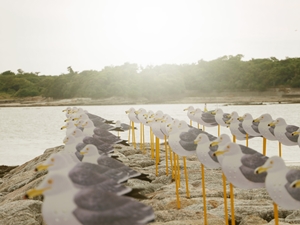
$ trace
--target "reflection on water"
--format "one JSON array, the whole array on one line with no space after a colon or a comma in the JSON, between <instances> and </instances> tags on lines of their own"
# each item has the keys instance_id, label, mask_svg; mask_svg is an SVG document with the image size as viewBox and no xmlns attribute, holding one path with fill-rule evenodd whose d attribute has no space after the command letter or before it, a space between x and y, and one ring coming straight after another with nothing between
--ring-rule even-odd
<instances>
[{"instance_id":1,"label":"reflection on water","mask_svg":"<svg viewBox=\"0 0 300 225\"><path fill-rule=\"evenodd\" d=\"M60 127L64 125L65 114L61 111L67 107L24 107L0 108L0 165L19 165L41 154L48 148L54 147L63 144L62 141L65 135L65 130L61 131ZM222 104L210 104L206 106L210 110L217 108L222 108L224 112L230 113L235 110L240 115L246 113L250 113L255 118L259 117L261 114L268 113L275 119L278 117L284 118L288 124L300 126L300 117L298 113L300 110L300 104L271 104L265 105L225 106ZM125 112L132 106L128 105L119 105L115 106L81 106L92 113L108 119L119 120L129 124L129 120ZM135 109L143 108L154 111L161 110L175 118L189 122L184 109L190 105L204 109L204 104L173 104L165 105L133 105ZM286 146L282 145L282 156L288 162L300 162L300 150L298 146ZM267 141L267 156L278 155L278 141ZM249 139L249 146L261 152L262 146L262 138ZM217 126L210 128L205 128L206 131L217 136ZM145 141L149 143L149 129L145 127ZM230 134L229 128L221 127L221 133L225 133ZM124 139L128 138L127 132L120 135ZM139 141L139 132L136 132L136 140ZM237 143L245 144L244 140ZM139 130L139 124L136 125Z\"/></svg>"}]
</instances>

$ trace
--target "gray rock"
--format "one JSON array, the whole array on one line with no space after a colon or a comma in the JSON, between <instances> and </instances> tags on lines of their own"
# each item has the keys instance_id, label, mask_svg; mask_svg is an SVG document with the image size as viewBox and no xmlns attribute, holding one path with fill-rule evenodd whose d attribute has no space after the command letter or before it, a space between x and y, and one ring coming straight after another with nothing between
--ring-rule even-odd
<instances>
[{"instance_id":1,"label":"gray rock","mask_svg":"<svg viewBox=\"0 0 300 225\"><path fill-rule=\"evenodd\" d=\"M255 215L248 215L244 217L243 217L239 225L259 225L266 224L269 222Z\"/></svg>"},{"instance_id":2,"label":"gray rock","mask_svg":"<svg viewBox=\"0 0 300 225\"><path fill-rule=\"evenodd\" d=\"M285 222L294 224L296 223L300 224L300 211L298 210L293 212L291 212L293 213L289 215L285 218Z\"/></svg>"},{"instance_id":3,"label":"gray rock","mask_svg":"<svg viewBox=\"0 0 300 225\"><path fill-rule=\"evenodd\" d=\"M17 201L14 201L1 206L0 209L0 224L3 225L38 225L42 224L43 221L41 213L41 207L42 203L41 201L33 200L21 200Z\"/></svg>"}]
</instances>

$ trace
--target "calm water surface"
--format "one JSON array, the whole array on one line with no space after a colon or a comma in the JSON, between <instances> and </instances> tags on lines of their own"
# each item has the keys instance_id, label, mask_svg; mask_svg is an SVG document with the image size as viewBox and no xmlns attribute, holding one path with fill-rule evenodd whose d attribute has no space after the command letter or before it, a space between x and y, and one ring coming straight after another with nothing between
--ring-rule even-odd
<instances>
[{"instance_id":1,"label":"calm water surface","mask_svg":"<svg viewBox=\"0 0 300 225\"><path fill-rule=\"evenodd\" d=\"M0 165L20 165L43 153L48 148L63 145L62 141L65 136L65 130L59 130L64 124L65 114L61 111L67 107L0 107ZM208 110L212 110L218 107L229 113L236 110L241 116L245 113L250 113L255 118L259 117L261 114L268 113L275 119L282 116L289 124L300 126L300 104L277 104L238 106L225 106L222 104L207 104ZM119 120L129 124L129 120L125 112L132 106L128 105L118 105L116 106L81 106L91 113L98 115L107 119ZM175 118L189 121L185 111L182 110L190 105L204 109L204 104L168 104L166 105L133 105L135 109L143 108L154 111L161 110ZM298 146L286 146L282 145L282 154L285 161L292 164L300 163L300 150ZM267 156L278 155L278 141L267 141ZM261 152L262 146L262 138L249 139L249 146ZM205 128L207 132L217 136L217 127ZM149 129L145 127L145 132L146 142L149 142ZM225 133L230 134L229 128L221 127L221 133ZM123 139L128 139L128 132L120 134ZM139 140L139 132L136 132L136 140ZM244 140L237 143L245 144Z\"/></svg>"}]
</instances>

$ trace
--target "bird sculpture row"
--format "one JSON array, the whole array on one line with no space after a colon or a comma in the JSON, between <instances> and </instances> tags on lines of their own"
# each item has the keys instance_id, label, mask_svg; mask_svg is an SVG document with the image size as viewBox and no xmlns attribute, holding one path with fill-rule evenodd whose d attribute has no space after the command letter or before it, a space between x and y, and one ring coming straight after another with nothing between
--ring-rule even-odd
<instances>
[{"instance_id":1,"label":"bird sculpture row","mask_svg":"<svg viewBox=\"0 0 300 225\"><path fill-rule=\"evenodd\" d=\"M52 154L43 162L36 167L36 171L48 170L43 180L37 187L27 191L25 198L33 198L43 194L42 214L44 222L49 225L61 225L65 224L80 225L116 225L120 224L129 225L143 225L155 220L153 208L144 204L137 200L147 198L140 193L141 189L134 189L123 184L130 179L141 179L151 182L147 174L143 174L127 166L117 159L113 158L112 153L116 144L129 146L129 144L112 133L113 130L123 131L129 128L119 123L117 126L113 126L113 121L105 119L90 113L81 108L69 107L64 110L66 114L66 124L60 128L66 130L66 136L63 141L65 145L63 150Z\"/></svg>"},{"instance_id":2,"label":"bird sculpture row","mask_svg":"<svg viewBox=\"0 0 300 225\"><path fill-rule=\"evenodd\" d=\"M298 126L292 125L288 125L283 118L272 119L271 115L266 113L255 119L249 113L239 116L237 112L225 113L219 108L209 111L201 110L190 105L185 110L190 121L190 125L185 121L180 121L160 111L155 112L142 109L136 110L132 107L127 111L130 121L136 123L142 123L147 126L150 126L155 136L159 139L166 139L171 150L179 156L185 157L195 155L203 166L209 169L221 169L227 180L235 187L245 189L265 188L274 202L281 207L285 209L294 210L300 209L300 170L292 169L286 166L284 160L279 156L266 157L266 150L262 153L247 146L235 143L235 139L242 140L258 137L268 140L276 140L285 145L298 145L300 139L299 136L300 131ZM223 126L229 128L233 138L226 134L219 134L215 136L206 132L202 129L191 126L193 121L205 127ZM159 153L156 152L155 157L159 157ZM186 187L188 193L188 184ZM142 117L138 116L142 113ZM173 169L175 164L176 165L174 160Z\"/></svg>"}]
</instances>

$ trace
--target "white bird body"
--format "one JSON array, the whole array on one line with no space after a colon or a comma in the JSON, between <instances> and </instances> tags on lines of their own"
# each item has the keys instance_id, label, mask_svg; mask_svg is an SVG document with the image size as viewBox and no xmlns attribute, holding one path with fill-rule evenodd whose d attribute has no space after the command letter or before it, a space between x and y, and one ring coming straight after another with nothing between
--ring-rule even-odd
<instances>
[{"instance_id":1,"label":"white bird body","mask_svg":"<svg viewBox=\"0 0 300 225\"><path fill-rule=\"evenodd\" d=\"M187 115L190 120L195 121L194 114L192 112L195 110L193 106L189 106L189 107L184 109L184 111L187 111Z\"/></svg>"},{"instance_id":2,"label":"white bird body","mask_svg":"<svg viewBox=\"0 0 300 225\"><path fill-rule=\"evenodd\" d=\"M270 114L263 114L258 118L253 121L259 122L258 127L258 129L261 135L268 140L277 140L277 139L274 134L274 128L267 125L273 121L273 120Z\"/></svg>"},{"instance_id":3,"label":"white bird body","mask_svg":"<svg viewBox=\"0 0 300 225\"><path fill-rule=\"evenodd\" d=\"M197 142L196 154L198 158L199 161L206 167L210 169L215 169L220 168L220 164L214 160L212 158L210 154L210 146L211 142L209 140L208 136L205 134L199 134L195 140L195 142Z\"/></svg>"},{"instance_id":4,"label":"white bird body","mask_svg":"<svg viewBox=\"0 0 300 225\"><path fill-rule=\"evenodd\" d=\"M247 134L253 136L257 137L259 136L263 136L259 133L258 128L255 124L254 124L252 115L248 113L246 113L245 115L244 113L243 119L242 126Z\"/></svg>"},{"instance_id":5,"label":"white bird body","mask_svg":"<svg viewBox=\"0 0 300 225\"><path fill-rule=\"evenodd\" d=\"M184 149L180 143L180 135L182 132L186 132L190 129L185 121L180 121L178 127L179 129L176 131L170 133L168 141L169 141L169 145L174 152L180 156L188 156L195 155L196 151L195 150L191 151ZM172 127L175 126L171 124L170 126Z\"/></svg>"},{"instance_id":6,"label":"white bird body","mask_svg":"<svg viewBox=\"0 0 300 225\"><path fill-rule=\"evenodd\" d=\"M55 177L56 179L49 178L49 176L45 177L45 178L37 188L40 189L48 189L44 193L44 200L42 206L42 212L43 218L46 223L50 225L63 225L67 224L78 225L82 225L76 218L73 214L73 212L77 207L73 199L76 194L80 189L75 188L69 179L66 179L62 176L58 174L52 174L51 176Z\"/></svg>"},{"instance_id":7,"label":"white bird body","mask_svg":"<svg viewBox=\"0 0 300 225\"><path fill-rule=\"evenodd\" d=\"M255 170L260 173L265 171L267 172L266 181L265 180L266 185L266 189L268 193L274 202L279 206L287 210L296 210L300 208L299 191L299 189L292 190L293 194L298 198L298 200L293 197L288 191L292 189L290 187L291 181L288 181L289 173L294 172L291 176L299 179L300 171L296 170L292 170L287 167L284 162L283 159L277 156L273 156L268 159L264 165Z\"/></svg>"},{"instance_id":8,"label":"white bird body","mask_svg":"<svg viewBox=\"0 0 300 225\"><path fill-rule=\"evenodd\" d=\"M296 131L300 128L299 127L291 125L287 125L286 121L282 118L278 118L272 122L271 121L271 125L275 124L274 132L275 136L279 142L280 142L285 145L290 146L297 145L298 143L298 139L296 136L292 136L292 132Z\"/></svg>"},{"instance_id":9,"label":"white bird body","mask_svg":"<svg viewBox=\"0 0 300 225\"><path fill-rule=\"evenodd\" d=\"M224 122L230 119L229 118L229 117L226 116L230 114L226 113L224 113L222 109L218 108L215 111L215 119L217 123L221 126L226 127L229 125ZM224 119L225 118L227 119Z\"/></svg>"},{"instance_id":10,"label":"white bird body","mask_svg":"<svg viewBox=\"0 0 300 225\"><path fill-rule=\"evenodd\" d=\"M128 115L129 120L135 123L140 123L140 122L138 118L134 108L131 108L125 112L129 114Z\"/></svg>"}]
</instances>

